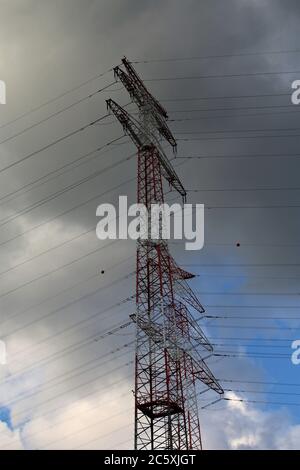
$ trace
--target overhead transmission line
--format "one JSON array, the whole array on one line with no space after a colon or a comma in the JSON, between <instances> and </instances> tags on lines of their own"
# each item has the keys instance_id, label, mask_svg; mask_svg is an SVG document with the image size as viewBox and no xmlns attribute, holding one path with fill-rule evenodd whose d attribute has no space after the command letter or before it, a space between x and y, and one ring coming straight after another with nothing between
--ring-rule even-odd
<instances>
[{"instance_id":1,"label":"overhead transmission line","mask_svg":"<svg viewBox=\"0 0 300 470\"><path fill-rule=\"evenodd\" d=\"M33 124L10 136L0 140L0 145L8 142L24 134L28 131L33 129L41 124L45 123L52 118L57 116L90 99L109 88L117 82L111 82L111 83L101 88L96 91L89 94L79 99L65 107L55 112Z\"/></svg>"},{"instance_id":2,"label":"overhead transmission line","mask_svg":"<svg viewBox=\"0 0 300 470\"><path fill-rule=\"evenodd\" d=\"M246 51L238 53L229 53L205 55L184 57L177 57L146 59L131 61L131 63L136 64L145 64L161 62L167 62L188 61L213 59L237 57L241 57L269 55L274 55L287 54L300 53L300 50L296 49L289 50L284 50L262 51Z\"/></svg>"},{"instance_id":3,"label":"overhead transmission line","mask_svg":"<svg viewBox=\"0 0 300 470\"><path fill-rule=\"evenodd\" d=\"M104 72L96 75L95 75L87 80L67 90L52 98L21 114L11 120L6 122L6 123L0 125L0 129L6 127L31 114L56 101L77 90L97 79L101 78L112 71L112 69L109 69Z\"/></svg>"}]
</instances>

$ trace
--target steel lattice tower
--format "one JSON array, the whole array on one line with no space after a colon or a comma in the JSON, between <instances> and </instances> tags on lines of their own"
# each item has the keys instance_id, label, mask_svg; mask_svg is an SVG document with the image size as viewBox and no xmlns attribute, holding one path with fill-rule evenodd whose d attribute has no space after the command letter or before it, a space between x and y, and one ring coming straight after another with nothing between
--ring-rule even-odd
<instances>
[{"instance_id":1,"label":"steel lattice tower","mask_svg":"<svg viewBox=\"0 0 300 470\"><path fill-rule=\"evenodd\" d=\"M136 325L135 388L135 449L156 450L189 450L202 448L196 391L196 379L200 381L221 395L223 390L203 360L202 355L205 350L212 351L212 347L193 317L193 312L204 313L203 307L187 283L194 276L178 267L169 252L167 241L162 238L163 219L161 217L157 236L151 239L151 220L148 220L147 237L140 237L137 243L136 276L136 313L131 316ZM106 103L122 125L125 131L132 139L138 150L137 201L146 207L149 214L153 204L164 204L163 178L185 199L186 193L183 186L160 145L159 139L164 138L175 148L176 142L166 123L167 113L148 91L130 63L124 58L122 62L123 66L114 68L115 75L122 83L139 109L139 119L136 120L114 101L110 99Z\"/></svg>"}]
</instances>

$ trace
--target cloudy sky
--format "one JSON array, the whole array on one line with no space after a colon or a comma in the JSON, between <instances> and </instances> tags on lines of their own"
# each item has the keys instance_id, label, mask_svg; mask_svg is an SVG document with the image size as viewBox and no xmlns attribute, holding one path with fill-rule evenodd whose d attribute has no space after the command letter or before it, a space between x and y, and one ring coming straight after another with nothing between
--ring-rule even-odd
<instances>
[{"instance_id":1,"label":"cloudy sky","mask_svg":"<svg viewBox=\"0 0 300 470\"><path fill-rule=\"evenodd\" d=\"M199 403L204 448L211 449L300 449L300 368L291 363L291 342L300 338L299 295L299 233L299 140L298 107L291 104L291 82L300 77L299 21L300 7L296 0L156 0L0 0L0 79L7 83L7 105L0 105L0 253L0 336L7 346L7 366L0 366L0 449L84 449L133 448L133 326L119 329L133 311L135 247L132 241L100 242L95 233L97 206L103 202L116 203L120 193L135 201L136 149L111 115L94 125L88 125L106 114L105 100L111 97L126 106L129 100L120 83L114 83L112 70L126 54L153 94L168 108L171 129L178 140L178 155L174 165L187 190L189 202L205 203L205 248L198 252L186 252L182 243L171 245L175 259L198 276L191 283L207 312L201 326L215 345L215 354L207 362L226 390L227 400L209 406L216 398L212 392L200 396ZM85 129L67 138L61 139L81 128ZM134 112L132 103L127 109Z\"/></svg>"}]
</instances>

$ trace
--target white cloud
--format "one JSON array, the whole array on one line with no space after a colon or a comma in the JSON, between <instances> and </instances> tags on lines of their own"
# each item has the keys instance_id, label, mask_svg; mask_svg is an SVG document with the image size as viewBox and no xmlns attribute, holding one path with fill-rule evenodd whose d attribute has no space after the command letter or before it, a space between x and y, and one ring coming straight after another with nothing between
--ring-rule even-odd
<instances>
[{"instance_id":1,"label":"white cloud","mask_svg":"<svg viewBox=\"0 0 300 470\"><path fill-rule=\"evenodd\" d=\"M207 408L202 421L204 442L205 449L221 449L240 450L247 449L251 450L292 449L299 449L300 426L292 424L291 419L286 409L282 409L278 411L267 411L260 409L257 405L236 401L228 401L225 406L217 405L213 408ZM227 397L236 400L243 398L248 399L231 392Z\"/></svg>"}]
</instances>

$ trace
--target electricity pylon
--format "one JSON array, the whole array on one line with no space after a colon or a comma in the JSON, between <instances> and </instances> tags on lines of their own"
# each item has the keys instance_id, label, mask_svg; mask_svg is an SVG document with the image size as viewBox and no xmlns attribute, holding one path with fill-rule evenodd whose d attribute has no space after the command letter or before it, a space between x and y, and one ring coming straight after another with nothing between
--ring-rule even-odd
<instances>
[{"instance_id":1,"label":"electricity pylon","mask_svg":"<svg viewBox=\"0 0 300 470\"><path fill-rule=\"evenodd\" d=\"M147 237L141 235L137 242L136 277L136 313L130 317L136 324L135 386L135 449L144 450L197 450L202 449L196 390L197 379L219 394L223 394L222 388L202 358L205 350L212 352L212 347L194 318L193 313L204 314L204 309L187 282L193 275L180 268L169 253L167 241L161 236L162 231L160 226L158 237L151 238L152 231L151 220L147 222ZM107 106L117 118L138 149L137 202L144 205L151 214L151 204L164 204L163 178L186 200L186 191L160 144L160 139L164 139L176 150L176 142L167 124L167 113L161 105L149 92L129 61L124 57L121 67L114 67L115 77L122 82L139 111L139 116L136 120L124 109L111 99L107 100Z\"/></svg>"}]
</instances>

